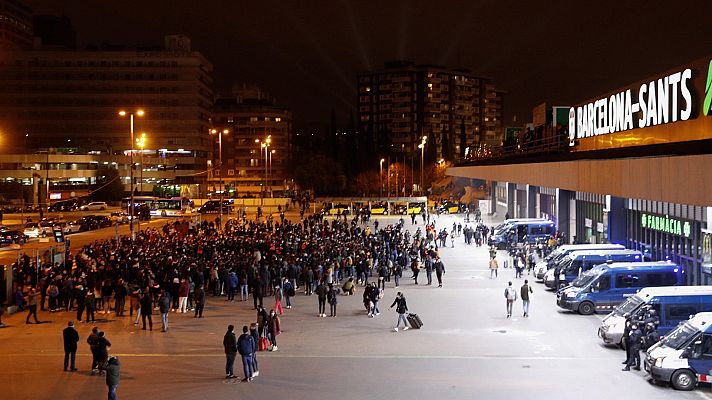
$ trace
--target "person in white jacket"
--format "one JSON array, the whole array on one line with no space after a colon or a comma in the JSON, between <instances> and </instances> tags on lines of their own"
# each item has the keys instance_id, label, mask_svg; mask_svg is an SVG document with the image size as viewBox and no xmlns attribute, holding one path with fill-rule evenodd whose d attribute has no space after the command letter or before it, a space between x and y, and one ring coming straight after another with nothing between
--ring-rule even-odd
<instances>
[{"instance_id":1,"label":"person in white jacket","mask_svg":"<svg viewBox=\"0 0 712 400\"><path fill-rule=\"evenodd\" d=\"M508 287L504 290L504 295L506 299L507 317L508 318L510 318L512 313L513 304L517 299L517 291L512 287L512 283L510 280L508 283Z\"/></svg>"}]
</instances>

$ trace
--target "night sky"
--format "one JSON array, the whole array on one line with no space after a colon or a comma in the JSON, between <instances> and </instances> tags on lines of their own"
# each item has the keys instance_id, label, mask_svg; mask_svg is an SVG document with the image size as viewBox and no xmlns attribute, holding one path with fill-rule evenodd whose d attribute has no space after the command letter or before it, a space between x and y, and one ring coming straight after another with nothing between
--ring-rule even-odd
<instances>
[{"instance_id":1,"label":"night sky","mask_svg":"<svg viewBox=\"0 0 712 400\"><path fill-rule=\"evenodd\" d=\"M71 18L77 31L80 46L105 42L115 44L161 44L165 34L184 33L192 39L193 48L203 53L215 66L216 89L221 90L240 82L258 83L277 98L280 105L292 108L298 130L315 123L328 123L331 108L335 109L340 122L345 123L356 102L356 72L381 67L384 61L397 59L469 69L480 75L494 78L498 86L508 92L505 98L505 125L510 125L515 114L519 123L530 121L532 107L543 101L559 105L569 105L712 53L712 0L684 1L551 1L419 1L397 0L351 1L342 0L316 1L299 0L267 1L191 0L145 1L30 0L36 14L64 14Z\"/></svg>"}]
</instances>

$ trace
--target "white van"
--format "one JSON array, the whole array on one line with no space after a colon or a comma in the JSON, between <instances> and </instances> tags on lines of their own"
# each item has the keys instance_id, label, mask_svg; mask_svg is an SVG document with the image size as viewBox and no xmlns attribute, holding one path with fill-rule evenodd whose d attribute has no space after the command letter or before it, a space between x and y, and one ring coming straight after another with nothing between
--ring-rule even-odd
<instances>
[{"instance_id":1,"label":"white van","mask_svg":"<svg viewBox=\"0 0 712 400\"><path fill-rule=\"evenodd\" d=\"M592 250L623 250L626 248L622 245L616 244L577 244L573 245L562 245L555 249L546 257L535 265L533 272L536 278L543 281L545 273L552 268L565 256L571 252L575 251Z\"/></svg>"}]
</instances>

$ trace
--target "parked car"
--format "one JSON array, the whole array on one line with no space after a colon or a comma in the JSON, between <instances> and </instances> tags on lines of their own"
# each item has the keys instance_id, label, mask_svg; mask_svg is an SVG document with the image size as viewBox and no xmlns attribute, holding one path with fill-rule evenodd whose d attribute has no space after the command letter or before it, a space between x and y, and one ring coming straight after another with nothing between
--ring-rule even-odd
<instances>
[{"instance_id":1,"label":"parked car","mask_svg":"<svg viewBox=\"0 0 712 400\"><path fill-rule=\"evenodd\" d=\"M219 205L220 201L218 200L211 200L204 203L197 211L202 214L211 213L219 213L220 209ZM222 213L226 214L230 212L230 204L227 200L223 200Z\"/></svg>"},{"instance_id":2,"label":"parked car","mask_svg":"<svg viewBox=\"0 0 712 400\"><path fill-rule=\"evenodd\" d=\"M129 216L124 212L113 212L115 213L111 213L110 218L112 222L112 223L127 224L129 221Z\"/></svg>"},{"instance_id":3,"label":"parked car","mask_svg":"<svg viewBox=\"0 0 712 400\"><path fill-rule=\"evenodd\" d=\"M58 212L75 211L79 208L76 200L67 200L65 201L59 201L49 206L48 211L51 212Z\"/></svg>"},{"instance_id":4,"label":"parked car","mask_svg":"<svg viewBox=\"0 0 712 400\"><path fill-rule=\"evenodd\" d=\"M81 211L89 211L104 210L109 207L108 206L106 202L91 202L87 204L80 207Z\"/></svg>"},{"instance_id":5,"label":"parked car","mask_svg":"<svg viewBox=\"0 0 712 400\"><path fill-rule=\"evenodd\" d=\"M93 216L88 216L96 222L97 228L98 229L112 226L113 222L109 217L100 215L91 215Z\"/></svg>"},{"instance_id":6,"label":"parked car","mask_svg":"<svg viewBox=\"0 0 712 400\"><path fill-rule=\"evenodd\" d=\"M0 233L0 244L17 244L26 243L29 237L22 232L18 230L5 230Z\"/></svg>"},{"instance_id":7,"label":"parked car","mask_svg":"<svg viewBox=\"0 0 712 400\"><path fill-rule=\"evenodd\" d=\"M33 238L51 236L53 235L53 227L54 223L44 222L38 223L31 222L25 225L23 232L27 237Z\"/></svg>"},{"instance_id":8,"label":"parked car","mask_svg":"<svg viewBox=\"0 0 712 400\"><path fill-rule=\"evenodd\" d=\"M437 212L441 214L455 214L461 211L461 206L456 203L448 201L445 201L445 202L437 207Z\"/></svg>"},{"instance_id":9,"label":"parked car","mask_svg":"<svg viewBox=\"0 0 712 400\"><path fill-rule=\"evenodd\" d=\"M82 225L79 221L75 220L76 221L70 221L66 223L61 225L63 231L65 235L68 234L76 233L81 232L84 230Z\"/></svg>"}]
</instances>

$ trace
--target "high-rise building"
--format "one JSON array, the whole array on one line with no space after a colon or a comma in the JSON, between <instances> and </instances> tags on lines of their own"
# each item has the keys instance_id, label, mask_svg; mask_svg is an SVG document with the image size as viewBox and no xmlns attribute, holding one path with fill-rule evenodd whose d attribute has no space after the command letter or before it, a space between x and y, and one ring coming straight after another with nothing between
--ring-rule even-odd
<instances>
[{"instance_id":1,"label":"high-rise building","mask_svg":"<svg viewBox=\"0 0 712 400\"><path fill-rule=\"evenodd\" d=\"M135 118L134 124L137 135L145 131L148 137L146 148L152 150L155 156L184 157L175 167L186 171L175 183L194 183L206 180L199 172L205 170L212 147L209 132L213 101L212 76L212 65L201 53L191 50L189 38L181 35L165 37L165 45L159 48L134 48L116 47L79 51L41 48L8 52L0 60L0 132L4 152L32 151L39 149L54 148L59 152L67 152L63 148L72 148L75 154L122 154L132 147L128 118L119 118L118 111L123 110L130 112L142 109L146 114L141 118Z\"/></svg>"},{"instance_id":2,"label":"high-rise building","mask_svg":"<svg viewBox=\"0 0 712 400\"><path fill-rule=\"evenodd\" d=\"M33 22L32 11L28 4L23 0L0 0L0 50L31 48L33 42Z\"/></svg>"},{"instance_id":3,"label":"high-rise building","mask_svg":"<svg viewBox=\"0 0 712 400\"><path fill-rule=\"evenodd\" d=\"M227 129L228 133L222 136L222 168L218 168L219 162L219 150L216 145L213 154L213 168L209 178L210 185L217 187L221 177L227 193L238 195L280 192L289 187L287 168L291 157L293 139L292 120L292 113L289 109L278 106L274 100L257 85L240 85L235 87L229 95L217 97L214 110L215 118L213 126L216 131Z\"/></svg>"},{"instance_id":4,"label":"high-rise building","mask_svg":"<svg viewBox=\"0 0 712 400\"><path fill-rule=\"evenodd\" d=\"M76 32L69 17L64 16L46 15L35 15L33 20L35 43L46 49L51 48L76 49Z\"/></svg>"},{"instance_id":5,"label":"high-rise building","mask_svg":"<svg viewBox=\"0 0 712 400\"><path fill-rule=\"evenodd\" d=\"M381 147L380 152L395 153L404 153L412 156L420 151L418 147L424 135L428 137L427 146L436 146L429 150L429 154L448 159L458 158L470 147L486 144L499 144L501 132L502 106L502 94L490 79L478 77L466 70L454 70L439 66L399 62L387 62L382 70L364 72L358 75L358 105L360 134L370 135Z\"/></svg>"}]
</instances>

